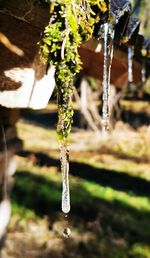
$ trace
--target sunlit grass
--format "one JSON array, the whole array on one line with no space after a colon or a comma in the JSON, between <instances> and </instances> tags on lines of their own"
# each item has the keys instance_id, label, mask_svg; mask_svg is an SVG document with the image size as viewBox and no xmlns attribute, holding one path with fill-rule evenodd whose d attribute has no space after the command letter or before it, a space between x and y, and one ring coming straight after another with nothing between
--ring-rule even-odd
<instances>
[{"instance_id":1,"label":"sunlit grass","mask_svg":"<svg viewBox=\"0 0 150 258\"><path fill-rule=\"evenodd\" d=\"M149 258L150 256L150 246L149 246L145 244L141 244L137 243L138 244L133 245L132 249L130 253L130 258Z\"/></svg>"},{"instance_id":2,"label":"sunlit grass","mask_svg":"<svg viewBox=\"0 0 150 258\"><path fill-rule=\"evenodd\" d=\"M122 99L121 104L122 108L125 110L132 110L134 112L143 112L148 114L150 113L149 106L149 101L137 101L139 102L132 100L133 101L123 100Z\"/></svg>"},{"instance_id":3,"label":"sunlit grass","mask_svg":"<svg viewBox=\"0 0 150 258\"><path fill-rule=\"evenodd\" d=\"M35 126L34 124L23 122L25 121L19 121L17 125L17 127L20 138L25 139L24 144L24 149L32 150L34 151L38 150L42 150L47 151L52 149L55 150L55 149L58 150L59 146L57 140L56 130L51 130L44 128L43 128L40 126Z\"/></svg>"}]
</instances>

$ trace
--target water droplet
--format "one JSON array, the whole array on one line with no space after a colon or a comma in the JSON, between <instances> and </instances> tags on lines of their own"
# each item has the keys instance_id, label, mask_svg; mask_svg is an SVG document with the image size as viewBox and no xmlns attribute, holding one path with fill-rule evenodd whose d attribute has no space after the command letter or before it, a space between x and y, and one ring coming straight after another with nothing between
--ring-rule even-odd
<instances>
[{"instance_id":1,"label":"water droplet","mask_svg":"<svg viewBox=\"0 0 150 258\"><path fill-rule=\"evenodd\" d=\"M63 234L63 235L65 238L69 238L69 237L71 233L70 227L69 229L68 227L64 229Z\"/></svg>"}]
</instances>

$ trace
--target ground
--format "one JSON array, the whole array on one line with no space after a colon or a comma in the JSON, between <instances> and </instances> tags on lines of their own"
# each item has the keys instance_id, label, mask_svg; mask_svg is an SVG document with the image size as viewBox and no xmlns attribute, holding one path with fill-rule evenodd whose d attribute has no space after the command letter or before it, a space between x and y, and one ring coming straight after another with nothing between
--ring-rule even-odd
<instances>
[{"instance_id":1,"label":"ground","mask_svg":"<svg viewBox=\"0 0 150 258\"><path fill-rule=\"evenodd\" d=\"M81 258L86 256L88 258L150 258L150 126L142 124L142 111L148 118L149 114L149 103L145 101L142 105L139 101L131 109L129 102L122 103L126 112L123 122L119 121L109 136L98 134L73 126L70 141L70 179L71 201L71 211L67 218L61 213L61 179L59 157L59 145L57 139L55 127L56 123L56 112L55 108L52 104L42 111L24 111L22 119L18 122L17 126L20 137L24 140L24 150L17 155L18 168L15 177L15 183L11 195L11 199L13 208L13 212L2 251L1 258ZM133 118L131 125L124 122L130 114L132 109L132 116L140 118L133 128ZM69 238L63 237L63 230L67 227L71 228L71 234ZM140 110L137 108L141 105ZM136 115L140 112L140 116Z\"/></svg>"}]
</instances>

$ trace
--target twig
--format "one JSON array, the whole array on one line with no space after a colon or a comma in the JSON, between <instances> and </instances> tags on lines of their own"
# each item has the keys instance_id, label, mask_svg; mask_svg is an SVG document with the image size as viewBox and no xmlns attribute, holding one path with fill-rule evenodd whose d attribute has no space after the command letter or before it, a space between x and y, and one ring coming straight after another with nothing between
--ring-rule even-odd
<instances>
[{"instance_id":1,"label":"twig","mask_svg":"<svg viewBox=\"0 0 150 258\"><path fill-rule=\"evenodd\" d=\"M24 54L24 52L19 48L10 42L8 38L2 33L0 31L0 42L12 52L18 55L19 56L23 56Z\"/></svg>"},{"instance_id":2,"label":"twig","mask_svg":"<svg viewBox=\"0 0 150 258\"><path fill-rule=\"evenodd\" d=\"M62 43L61 52L61 58L64 59L65 53L64 55L65 51L66 40L67 38L69 33L68 29L65 36L65 37Z\"/></svg>"},{"instance_id":3,"label":"twig","mask_svg":"<svg viewBox=\"0 0 150 258\"><path fill-rule=\"evenodd\" d=\"M81 111L87 121L87 122L92 130L95 132L99 132L99 129L98 128L93 121L93 120L88 110L84 108L82 108L81 102L80 98L76 89L74 89L74 96L81 109Z\"/></svg>"}]
</instances>

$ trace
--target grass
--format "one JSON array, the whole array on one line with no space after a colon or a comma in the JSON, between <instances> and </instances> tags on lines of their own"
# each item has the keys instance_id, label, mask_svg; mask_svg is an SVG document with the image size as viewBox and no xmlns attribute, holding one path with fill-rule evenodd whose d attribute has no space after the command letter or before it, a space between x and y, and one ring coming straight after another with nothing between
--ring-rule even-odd
<instances>
[{"instance_id":1,"label":"grass","mask_svg":"<svg viewBox=\"0 0 150 258\"><path fill-rule=\"evenodd\" d=\"M121 103L121 105L123 109L131 111L131 110L136 113L142 112L145 113L150 114L149 111L149 101L141 101L143 100L137 102L137 100L127 101L129 100L122 100Z\"/></svg>"},{"instance_id":2,"label":"grass","mask_svg":"<svg viewBox=\"0 0 150 258\"><path fill-rule=\"evenodd\" d=\"M20 137L24 140L25 144L23 152L19 154L16 158L18 162L18 169L15 175L15 185L11 195L13 207L13 215L10 224L3 252L6 257L24 258L47 257L80 258L84 257L91 258L150 258L150 172L150 163L149 159L150 149L149 127L145 127L141 128L136 131L120 123L117 124L116 128L108 138L103 138L99 136L94 137L91 132L84 132L83 130L73 131L70 141L70 177L71 199L71 212L67 220L63 215L61 211L61 180L58 145L55 129L51 127L47 128L43 127L35 122L32 124L25 120L20 120L17 126ZM70 239L64 239L62 235L63 229L68 226L71 228L72 233Z\"/></svg>"}]
</instances>

